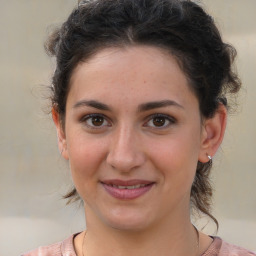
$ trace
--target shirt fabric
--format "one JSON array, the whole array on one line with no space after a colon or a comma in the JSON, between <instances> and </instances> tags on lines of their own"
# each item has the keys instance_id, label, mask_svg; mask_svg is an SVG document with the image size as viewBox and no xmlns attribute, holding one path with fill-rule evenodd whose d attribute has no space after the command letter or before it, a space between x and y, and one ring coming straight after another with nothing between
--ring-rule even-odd
<instances>
[{"instance_id":1,"label":"shirt fabric","mask_svg":"<svg viewBox=\"0 0 256 256\"><path fill-rule=\"evenodd\" d=\"M75 252L73 241L76 234L75 234L61 242L57 243L47 246L40 247L37 249L29 252L22 255L20 256L77 256ZM256 256L256 254L245 249L234 245L232 245L222 240L221 238L217 237L213 237L213 241L209 247L201 256Z\"/></svg>"}]
</instances>

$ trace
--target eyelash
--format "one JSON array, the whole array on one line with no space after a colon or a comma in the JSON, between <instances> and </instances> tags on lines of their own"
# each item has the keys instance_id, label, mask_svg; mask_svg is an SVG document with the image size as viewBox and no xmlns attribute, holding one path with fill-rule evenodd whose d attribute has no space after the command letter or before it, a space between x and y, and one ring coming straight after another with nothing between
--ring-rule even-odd
<instances>
[{"instance_id":1,"label":"eyelash","mask_svg":"<svg viewBox=\"0 0 256 256\"><path fill-rule=\"evenodd\" d=\"M158 129L164 129L168 127L172 124L174 124L176 123L176 119L168 115L157 113L159 114L154 114L148 117L146 122L142 125L145 127L149 127L153 129L155 128ZM93 113L95 114L89 114L81 118L80 122L85 124L88 128L93 129L100 129L104 127L109 127L112 125L106 116L102 114ZM90 120L92 121L92 118L97 118L95 117L102 118L103 122L103 124L101 125L97 126L92 124L88 124L89 119ZM149 123L154 121L155 118L162 118L164 122L164 124L164 125L158 127L154 125L149 125ZM166 121L168 121L168 124L166 124L165 125ZM107 123L108 124L104 124L106 121Z\"/></svg>"},{"instance_id":2,"label":"eyelash","mask_svg":"<svg viewBox=\"0 0 256 256\"><path fill-rule=\"evenodd\" d=\"M81 123L85 123L86 126L91 129L100 129L107 126L111 126L109 121L108 120L104 115L95 113L96 114L89 114L83 117L82 118L80 121ZM108 123L104 125L96 126L92 124L88 124L89 119L90 120L92 121L92 118L97 118L95 117L101 118L103 119L103 125L106 121Z\"/></svg>"},{"instance_id":3,"label":"eyelash","mask_svg":"<svg viewBox=\"0 0 256 256\"><path fill-rule=\"evenodd\" d=\"M175 124L176 123L176 119L168 115L162 114L154 114L150 116L147 121L143 126L159 129L163 129L168 128L171 124ZM156 127L158 126L152 126L148 125L150 121L151 122L154 122L152 121L156 118L163 118L165 123L167 120L168 122L168 124L163 123L165 124L162 126Z\"/></svg>"}]
</instances>

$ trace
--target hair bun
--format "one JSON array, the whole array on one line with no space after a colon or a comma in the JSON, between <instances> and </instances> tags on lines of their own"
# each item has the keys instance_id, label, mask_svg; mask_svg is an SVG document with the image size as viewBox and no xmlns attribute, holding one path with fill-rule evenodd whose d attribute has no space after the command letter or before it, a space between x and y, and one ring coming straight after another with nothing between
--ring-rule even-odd
<instances>
[{"instance_id":1,"label":"hair bun","mask_svg":"<svg viewBox=\"0 0 256 256\"><path fill-rule=\"evenodd\" d=\"M94 0L78 0L78 6L84 5L93 1Z\"/></svg>"}]
</instances>

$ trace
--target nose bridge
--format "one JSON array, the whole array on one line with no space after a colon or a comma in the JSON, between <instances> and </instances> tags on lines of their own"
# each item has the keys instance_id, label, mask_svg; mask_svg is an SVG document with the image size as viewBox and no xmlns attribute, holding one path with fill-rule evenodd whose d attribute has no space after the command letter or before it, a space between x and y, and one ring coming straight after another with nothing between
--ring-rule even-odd
<instances>
[{"instance_id":1,"label":"nose bridge","mask_svg":"<svg viewBox=\"0 0 256 256\"><path fill-rule=\"evenodd\" d=\"M109 153L107 157L107 162L114 168L120 171L129 171L135 168L141 166L144 161L144 154L141 147L140 142L138 131L131 125L123 124L114 131L110 145Z\"/></svg>"}]
</instances>

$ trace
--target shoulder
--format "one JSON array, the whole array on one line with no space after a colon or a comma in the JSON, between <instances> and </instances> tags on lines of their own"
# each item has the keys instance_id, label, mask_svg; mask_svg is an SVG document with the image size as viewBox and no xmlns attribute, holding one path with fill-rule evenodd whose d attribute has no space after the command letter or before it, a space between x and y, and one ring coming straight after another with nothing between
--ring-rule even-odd
<instances>
[{"instance_id":1,"label":"shoulder","mask_svg":"<svg viewBox=\"0 0 256 256\"><path fill-rule=\"evenodd\" d=\"M241 247L234 245L228 243L224 241L222 241L222 244L220 249L219 256L256 256L256 254Z\"/></svg>"},{"instance_id":2,"label":"shoulder","mask_svg":"<svg viewBox=\"0 0 256 256\"><path fill-rule=\"evenodd\" d=\"M234 245L228 243L222 240L221 238L217 237L213 237L213 241L209 248L206 251L202 256L256 256L256 254L241 247Z\"/></svg>"},{"instance_id":3,"label":"shoulder","mask_svg":"<svg viewBox=\"0 0 256 256\"><path fill-rule=\"evenodd\" d=\"M73 235L61 242L56 243L51 245L46 246L42 246L36 249L21 255L22 256L76 256L75 250L74 248L73 241L75 234Z\"/></svg>"}]
</instances>

